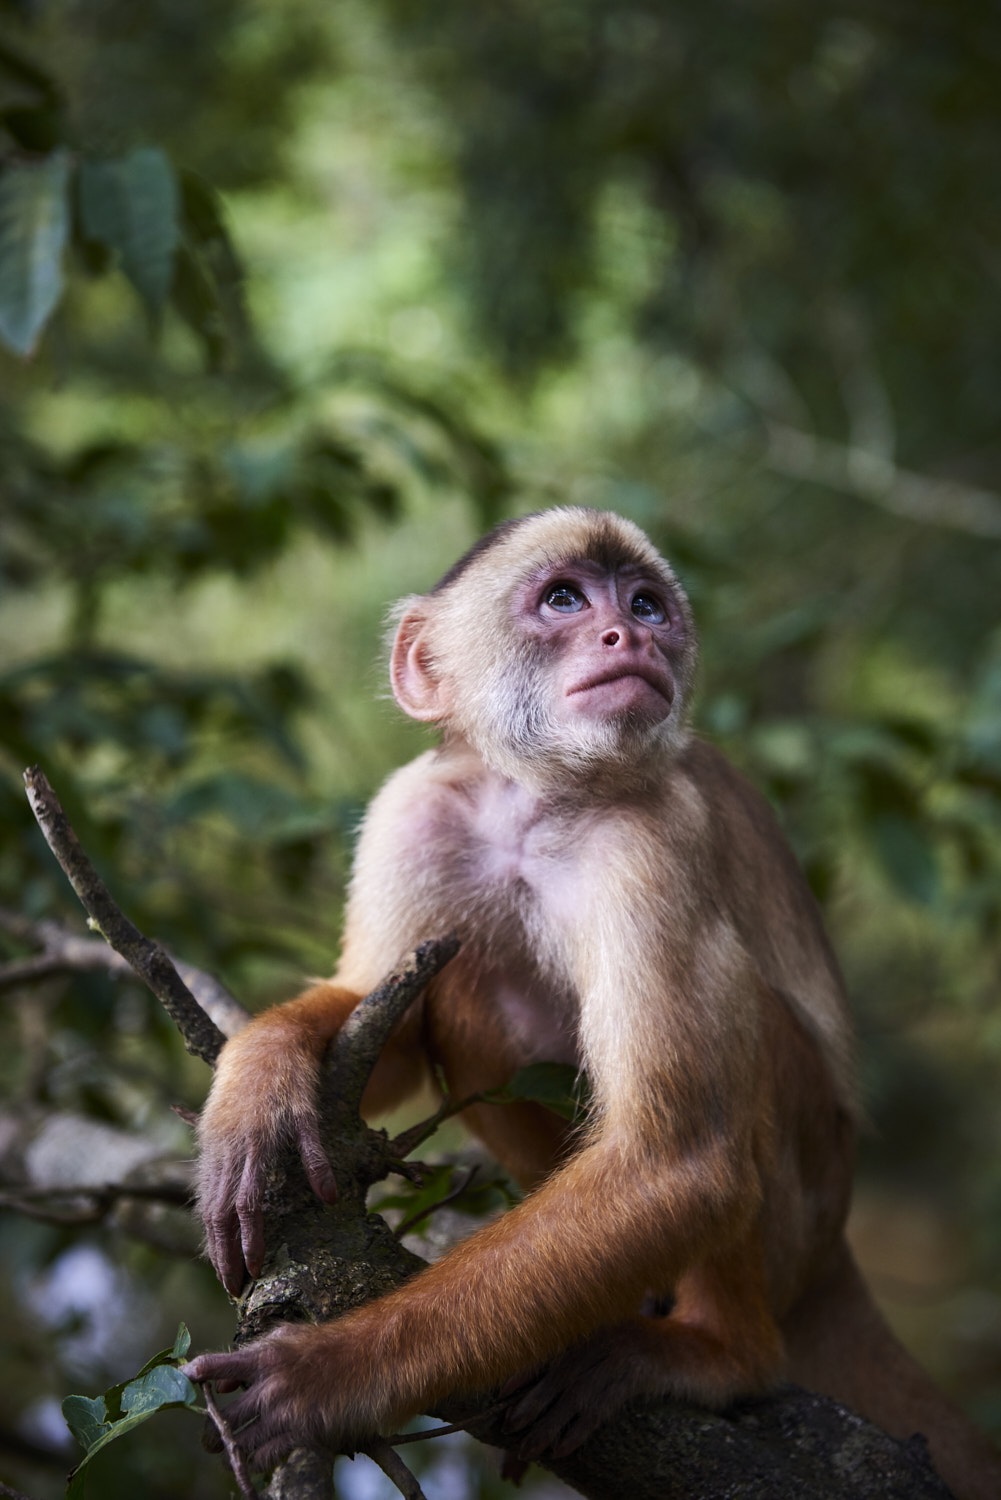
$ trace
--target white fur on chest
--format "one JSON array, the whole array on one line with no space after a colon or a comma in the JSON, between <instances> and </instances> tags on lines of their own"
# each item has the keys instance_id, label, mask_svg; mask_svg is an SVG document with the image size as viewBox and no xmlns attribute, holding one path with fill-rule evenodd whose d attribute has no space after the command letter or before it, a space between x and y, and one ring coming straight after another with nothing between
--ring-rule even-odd
<instances>
[{"instance_id":1,"label":"white fur on chest","mask_svg":"<svg viewBox=\"0 0 1001 1500\"><path fill-rule=\"evenodd\" d=\"M443 862L442 876L445 887L460 872L465 907L471 917L467 938L485 957L480 980L481 1000L502 1016L525 1050L539 1060L578 1063L578 1004L563 963L563 917L574 910L580 863L564 826L540 814L534 796L518 786L497 782L480 789L475 800L458 799L451 807L441 806L437 845L452 841L452 856Z\"/></svg>"}]
</instances>

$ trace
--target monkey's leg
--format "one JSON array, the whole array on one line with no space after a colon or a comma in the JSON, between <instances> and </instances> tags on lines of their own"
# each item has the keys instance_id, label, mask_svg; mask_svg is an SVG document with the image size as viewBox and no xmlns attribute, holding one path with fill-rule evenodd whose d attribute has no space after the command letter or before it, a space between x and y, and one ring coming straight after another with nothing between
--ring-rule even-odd
<instances>
[{"instance_id":1,"label":"monkey's leg","mask_svg":"<svg viewBox=\"0 0 1001 1500\"><path fill-rule=\"evenodd\" d=\"M524 1460L547 1453L557 1457L570 1453L627 1401L637 1395L672 1394L717 1407L742 1394L764 1389L779 1375L783 1364L782 1340L765 1300L760 1251L755 1235L730 1252L687 1272L680 1281L671 1314L659 1317L642 1316L601 1331L563 1354L542 1372L515 1386L506 1424L514 1435L513 1450Z\"/></svg>"}]
</instances>

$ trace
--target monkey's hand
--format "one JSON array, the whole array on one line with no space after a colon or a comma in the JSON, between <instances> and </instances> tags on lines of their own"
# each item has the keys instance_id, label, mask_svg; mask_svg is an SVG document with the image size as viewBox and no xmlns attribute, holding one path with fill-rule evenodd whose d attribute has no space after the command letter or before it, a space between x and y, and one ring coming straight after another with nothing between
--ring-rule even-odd
<instances>
[{"instance_id":1,"label":"monkey's hand","mask_svg":"<svg viewBox=\"0 0 1001 1500\"><path fill-rule=\"evenodd\" d=\"M575 1345L544 1368L510 1381L503 1392L511 1398L503 1426L509 1435L506 1446L520 1460L533 1461L544 1455L559 1459L571 1453L633 1396L659 1394L673 1386L665 1368L663 1344L649 1325L655 1320L641 1318L602 1331L582 1344Z\"/></svg>"},{"instance_id":2,"label":"monkey's hand","mask_svg":"<svg viewBox=\"0 0 1001 1500\"><path fill-rule=\"evenodd\" d=\"M264 1255L262 1203L268 1165L282 1144L296 1146L313 1189L324 1202L337 1201L335 1176L321 1146L316 1101L319 1060L333 1027L322 1029L295 1012L301 1002L294 1001L260 1016L224 1046L199 1126L198 1204L205 1227L208 1254L222 1283L233 1296L239 1294L247 1274L259 1275Z\"/></svg>"},{"instance_id":3,"label":"monkey's hand","mask_svg":"<svg viewBox=\"0 0 1001 1500\"><path fill-rule=\"evenodd\" d=\"M367 1388L371 1382L371 1349L349 1333L343 1321L319 1325L283 1325L235 1351L198 1356L183 1367L183 1372L195 1382L214 1381L223 1393L244 1386L243 1393L223 1410L236 1442L254 1471L271 1469L296 1446L326 1447L338 1452L338 1445L374 1431L382 1414L373 1410L374 1393ZM217 1452L222 1444L212 1431L205 1441Z\"/></svg>"}]
</instances>

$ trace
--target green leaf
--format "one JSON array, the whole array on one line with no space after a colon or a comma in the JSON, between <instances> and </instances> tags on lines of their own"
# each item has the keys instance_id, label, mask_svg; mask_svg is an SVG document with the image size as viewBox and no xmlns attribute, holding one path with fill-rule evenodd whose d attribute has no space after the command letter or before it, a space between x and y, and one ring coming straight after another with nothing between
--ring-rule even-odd
<instances>
[{"instance_id":1,"label":"green leaf","mask_svg":"<svg viewBox=\"0 0 1001 1500\"><path fill-rule=\"evenodd\" d=\"M455 1168L454 1163L449 1162L434 1166L419 1188L406 1190L383 1197L373 1207L380 1212L387 1208L403 1208L408 1218L441 1201L450 1191Z\"/></svg>"},{"instance_id":2,"label":"green leaf","mask_svg":"<svg viewBox=\"0 0 1001 1500\"><path fill-rule=\"evenodd\" d=\"M66 1492L66 1500L83 1500L85 1492L86 1472L85 1473L86 1458L79 1466L70 1473Z\"/></svg>"},{"instance_id":3,"label":"green leaf","mask_svg":"<svg viewBox=\"0 0 1001 1500\"><path fill-rule=\"evenodd\" d=\"M912 900L924 905L931 905L939 895L940 883L936 850L930 836L917 820L897 811L884 811L875 816L870 823L871 838L885 870L900 890Z\"/></svg>"},{"instance_id":4,"label":"green leaf","mask_svg":"<svg viewBox=\"0 0 1001 1500\"><path fill-rule=\"evenodd\" d=\"M448 1162L435 1166L419 1188L409 1187L381 1198L371 1206L378 1213L395 1207L403 1210L403 1219L408 1221L434 1209L447 1198L452 1208L473 1215L484 1215L499 1206L508 1207L520 1200L518 1190L507 1176L480 1178L477 1171L470 1175L468 1167L463 1163ZM468 1178L462 1192L453 1196L457 1172L461 1172Z\"/></svg>"},{"instance_id":5,"label":"green leaf","mask_svg":"<svg viewBox=\"0 0 1001 1500\"><path fill-rule=\"evenodd\" d=\"M85 1449L85 1457L69 1477L66 1500L80 1500L83 1494L83 1469L95 1454L112 1442L132 1431L160 1410L169 1407L184 1407L199 1411L197 1388L174 1365L173 1361L184 1358L190 1345L190 1334L182 1321L173 1346L157 1353L134 1380L110 1388L102 1397L92 1398L76 1395L67 1396L62 1404L62 1410L70 1430Z\"/></svg>"},{"instance_id":6,"label":"green leaf","mask_svg":"<svg viewBox=\"0 0 1001 1500\"><path fill-rule=\"evenodd\" d=\"M156 148L139 148L119 160L85 162L80 171L80 210L84 233L117 255L121 268L153 313L160 312L169 293L174 271L174 259L179 239L178 193L174 172L164 152Z\"/></svg>"},{"instance_id":7,"label":"green leaf","mask_svg":"<svg viewBox=\"0 0 1001 1500\"><path fill-rule=\"evenodd\" d=\"M198 1393L192 1382L171 1364L161 1364L129 1383L122 1393L122 1407L129 1415L123 1420L128 1421L151 1415L162 1407L172 1405L192 1405L197 1403Z\"/></svg>"},{"instance_id":8,"label":"green leaf","mask_svg":"<svg viewBox=\"0 0 1001 1500\"><path fill-rule=\"evenodd\" d=\"M586 1102L586 1089L576 1068L571 1065L542 1062L529 1065L519 1070L506 1086L484 1093L484 1098L490 1103L503 1103L529 1101L541 1103L566 1119L571 1121L578 1116Z\"/></svg>"},{"instance_id":9,"label":"green leaf","mask_svg":"<svg viewBox=\"0 0 1001 1500\"><path fill-rule=\"evenodd\" d=\"M89 1449L110 1429L106 1419L105 1401L103 1397L89 1398L85 1396L73 1394L68 1396L63 1400L61 1408L65 1420L72 1434L85 1450Z\"/></svg>"},{"instance_id":10,"label":"green leaf","mask_svg":"<svg viewBox=\"0 0 1001 1500\"><path fill-rule=\"evenodd\" d=\"M105 1394L105 1401L108 1415L111 1421L117 1420L123 1414L122 1397L127 1387L156 1368L164 1365L177 1363L185 1358L191 1343L191 1336L183 1320L179 1325L178 1330L173 1346L162 1350L147 1360L131 1382L123 1382L109 1389Z\"/></svg>"},{"instance_id":11,"label":"green leaf","mask_svg":"<svg viewBox=\"0 0 1001 1500\"><path fill-rule=\"evenodd\" d=\"M67 192L70 158L60 150L41 162L7 167L0 175L0 337L14 352L26 356L33 351L38 337L58 301L62 288L62 258L69 227Z\"/></svg>"}]
</instances>

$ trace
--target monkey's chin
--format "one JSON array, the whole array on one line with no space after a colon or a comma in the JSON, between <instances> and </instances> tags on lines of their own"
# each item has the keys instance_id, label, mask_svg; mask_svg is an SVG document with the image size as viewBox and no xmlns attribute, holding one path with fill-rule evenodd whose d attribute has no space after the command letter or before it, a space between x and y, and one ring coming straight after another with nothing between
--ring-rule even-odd
<instances>
[{"instance_id":1,"label":"monkey's chin","mask_svg":"<svg viewBox=\"0 0 1001 1500\"><path fill-rule=\"evenodd\" d=\"M505 733L480 739L475 747L489 766L514 781L544 793L590 788L599 793L605 781L615 792L632 783L642 787L665 755L674 754L688 736L681 718L669 712L652 724L646 715L632 713L533 720L530 733L513 739Z\"/></svg>"}]
</instances>

